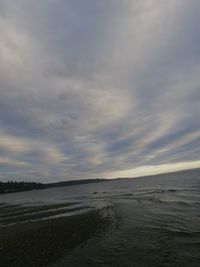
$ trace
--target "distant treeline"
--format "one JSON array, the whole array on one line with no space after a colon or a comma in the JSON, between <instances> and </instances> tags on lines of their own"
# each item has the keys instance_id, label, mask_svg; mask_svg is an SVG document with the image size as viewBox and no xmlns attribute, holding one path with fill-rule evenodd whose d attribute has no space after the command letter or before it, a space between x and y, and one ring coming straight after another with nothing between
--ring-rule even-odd
<instances>
[{"instance_id":1,"label":"distant treeline","mask_svg":"<svg viewBox=\"0 0 200 267\"><path fill-rule=\"evenodd\" d=\"M50 187L60 187L69 186L83 184L87 184L100 182L107 181L106 179L102 179L98 178L99 179L89 179L73 180L67 181L57 182L53 183L45 184L45 186Z\"/></svg>"},{"instance_id":2,"label":"distant treeline","mask_svg":"<svg viewBox=\"0 0 200 267\"><path fill-rule=\"evenodd\" d=\"M47 187L43 184L34 182L19 182L9 181L7 182L0 182L0 194L7 193L18 192L22 191L26 191L36 189L42 189Z\"/></svg>"},{"instance_id":3,"label":"distant treeline","mask_svg":"<svg viewBox=\"0 0 200 267\"><path fill-rule=\"evenodd\" d=\"M5 182L0 182L0 194L7 193L11 193L25 191L37 189L42 189L54 187L59 187L70 186L74 185L85 184L101 182L106 181L105 179L84 179L80 180L76 180L59 182L46 184L39 183L33 182L17 182L13 181Z\"/></svg>"}]
</instances>

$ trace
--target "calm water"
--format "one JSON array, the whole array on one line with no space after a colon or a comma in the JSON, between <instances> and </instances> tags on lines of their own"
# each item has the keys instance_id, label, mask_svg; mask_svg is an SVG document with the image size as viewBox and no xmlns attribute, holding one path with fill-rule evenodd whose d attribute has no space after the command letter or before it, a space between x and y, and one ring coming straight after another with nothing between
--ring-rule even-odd
<instances>
[{"instance_id":1,"label":"calm water","mask_svg":"<svg viewBox=\"0 0 200 267\"><path fill-rule=\"evenodd\" d=\"M5 206L8 204L19 204L23 206L23 210L16 210L14 214L9 212L0 219L0 226L3 227L8 224L18 223L28 220L38 220L37 216L28 218L31 212L32 216L38 212L42 213L42 219L46 219L50 217L69 216L75 213L85 212L91 209L96 209L101 210L103 216L110 216L113 222L111 227L98 238L91 240L85 245L74 250L68 255L59 261L55 266L126 266L134 266L138 267L153 266L183 266L194 267L200 266L200 171L198 170L184 172L136 179L125 179L86 185L82 185L11 194L3 195L0 196L0 202ZM65 207L50 208L47 212L41 211L30 212L30 206L37 206L43 204L59 204L61 203L73 203L72 205ZM24 216L19 222L20 216Z\"/></svg>"}]
</instances>

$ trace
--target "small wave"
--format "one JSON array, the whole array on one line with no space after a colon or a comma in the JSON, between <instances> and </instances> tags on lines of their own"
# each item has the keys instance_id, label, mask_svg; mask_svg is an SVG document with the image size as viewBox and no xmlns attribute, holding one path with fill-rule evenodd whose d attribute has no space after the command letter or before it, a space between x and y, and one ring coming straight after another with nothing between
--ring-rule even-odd
<instances>
[{"instance_id":1,"label":"small wave","mask_svg":"<svg viewBox=\"0 0 200 267\"><path fill-rule=\"evenodd\" d=\"M180 190L174 189L168 189L164 191L168 192L178 192Z\"/></svg>"},{"instance_id":2,"label":"small wave","mask_svg":"<svg viewBox=\"0 0 200 267\"><path fill-rule=\"evenodd\" d=\"M67 207L66 209L67 204L64 206L63 202L59 207L58 204L54 205L50 205L50 208L47 204L46 210L44 207L46 206L37 207L33 207L32 210L27 210L20 213L22 214L15 214L13 215L9 214L6 216L0 218L0 225L2 226L30 221L41 220L45 218L52 218L57 216L61 216L64 214L72 214L75 212L80 212L80 211L92 208L93 207L87 206L75 206Z\"/></svg>"}]
</instances>

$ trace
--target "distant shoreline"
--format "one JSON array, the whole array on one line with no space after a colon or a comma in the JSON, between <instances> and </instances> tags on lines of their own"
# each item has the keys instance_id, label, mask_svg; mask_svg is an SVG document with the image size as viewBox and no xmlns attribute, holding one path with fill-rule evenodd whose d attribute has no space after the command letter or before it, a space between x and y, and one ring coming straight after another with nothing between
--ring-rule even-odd
<instances>
[{"instance_id":1,"label":"distant shoreline","mask_svg":"<svg viewBox=\"0 0 200 267\"><path fill-rule=\"evenodd\" d=\"M25 182L15 182L17 181L1 182L0 180L0 194L4 194L21 192L35 190L51 188L60 187L70 186L77 185L94 183L103 182L108 182L112 180L129 179L141 179L150 177L155 176L176 175L174 174L184 172L189 172L197 170L198 172L199 168L195 168L193 169L182 170L176 171L163 173L152 175L154 174L136 177L121 177L109 179L102 178L92 179L83 179L77 180L63 181L51 183L47 183Z\"/></svg>"},{"instance_id":2,"label":"distant shoreline","mask_svg":"<svg viewBox=\"0 0 200 267\"><path fill-rule=\"evenodd\" d=\"M69 186L83 184L97 183L100 182L109 181L106 179L86 179L82 180L66 181L61 182L51 183L46 184L33 182L15 182L11 181L7 182L0 182L0 194L4 194L22 192L27 191L44 189L51 188Z\"/></svg>"}]
</instances>

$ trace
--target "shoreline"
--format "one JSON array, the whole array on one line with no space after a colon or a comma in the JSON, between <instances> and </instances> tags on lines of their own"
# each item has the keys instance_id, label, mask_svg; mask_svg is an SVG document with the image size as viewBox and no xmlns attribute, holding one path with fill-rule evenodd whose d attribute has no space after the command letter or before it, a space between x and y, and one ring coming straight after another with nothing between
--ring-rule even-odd
<instances>
[{"instance_id":1,"label":"shoreline","mask_svg":"<svg viewBox=\"0 0 200 267\"><path fill-rule=\"evenodd\" d=\"M85 244L88 240L96 237L107 230L111 222L109 218L102 215L100 210L94 210L86 213L71 216L67 217L55 218L33 222L27 222L0 228L0 257L2 266L7 267L11 266L13 267L18 266L31 267L36 266L38 267L43 266L47 266L50 264L55 263L70 252L73 249L81 245Z\"/></svg>"}]
</instances>

